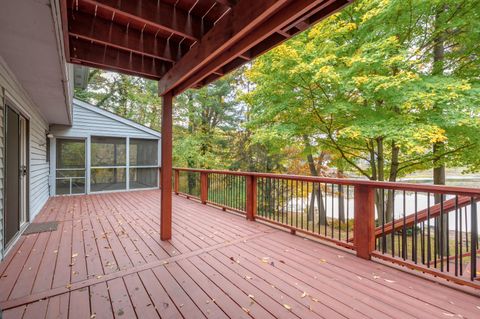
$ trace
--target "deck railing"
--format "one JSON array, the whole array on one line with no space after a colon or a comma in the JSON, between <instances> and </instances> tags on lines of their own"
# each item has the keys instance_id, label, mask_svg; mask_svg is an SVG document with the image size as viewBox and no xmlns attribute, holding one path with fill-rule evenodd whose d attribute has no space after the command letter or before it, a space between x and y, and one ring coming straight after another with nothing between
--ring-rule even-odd
<instances>
[{"instance_id":1,"label":"deck railing","mask_svg":"<svg viewBox=\"0 0 480 319\"><path fill-rule=\"evenodd\" d=\"M293 233L300 233L326 240L355 251L358 256L367 259L378 258L453 281L479 288L477 263L479 244L478 228L479 224L477 215L480 198L480 189L401 183L305 176L178 168L174 168L174 192L218 207L245 215L248 220L260 220L288 229Z\"/></svg>"}]
</instances>

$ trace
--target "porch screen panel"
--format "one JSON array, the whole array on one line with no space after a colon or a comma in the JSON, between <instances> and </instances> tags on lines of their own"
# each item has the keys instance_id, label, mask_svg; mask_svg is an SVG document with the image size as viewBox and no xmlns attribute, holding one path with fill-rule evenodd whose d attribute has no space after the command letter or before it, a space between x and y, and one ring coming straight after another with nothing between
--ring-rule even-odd
<instances>
[{"instance_id":1,"label":"porch screen panel","mask_svg":"<svg viewBox=\"0 0 480 319\"><path fill-rule=\"evenodd\" d=\"M142 139L130 139L129 156L129 163L130 167L129 178L129 189L149 188L158 187L158 140Z\"/></svg>"},{"instance_id":2,"label":"porch screen panel","mask_svg":"<svg viewBox=\"0 0 480 319\"><path fill-rule=\"evenodd\" d=\"M80 194L85 193L85 140L65 139L57 139L56 144L56 195L73 194Z\"/></svg>"},{"instance_id":3,"label":"porch screen panel","mask_svg":"<svg viewBox=\"0 0 480 319\"><path fill-rule=\"evenodd\" d=\"M119 190L126 189L126 138L108 137L94 137L91 138L91 167L90 188L92 192Z\"/></svg>"}]
</instances>

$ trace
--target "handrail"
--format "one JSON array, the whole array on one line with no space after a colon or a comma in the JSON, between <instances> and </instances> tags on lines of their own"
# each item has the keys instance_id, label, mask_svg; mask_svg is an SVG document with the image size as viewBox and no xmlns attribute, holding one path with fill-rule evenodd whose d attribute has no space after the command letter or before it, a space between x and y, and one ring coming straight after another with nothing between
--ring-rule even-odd
<instances>
[{"instance_id":1,"label":"handrail","mask_svg":"<svg viewBox=\"0 0 480 319\"><path fill-rule=\"evenodd\" d=\"M454 186L417 184L396 182L379 181L345 178L337 178L310 176L285 174L250 172L245 172L222 170L194 169L195 168L174 168L174 170L183 171L211 173L242 176L254 176L258 178L270 178L294 180L309 182L316 182L332 184L356 186L365 186L374 188L378 188L399 190L436 193L441 194L447 194L462 195L472 197L480 196L480 188L470 188Z\"/></svg>"}]
</instances>

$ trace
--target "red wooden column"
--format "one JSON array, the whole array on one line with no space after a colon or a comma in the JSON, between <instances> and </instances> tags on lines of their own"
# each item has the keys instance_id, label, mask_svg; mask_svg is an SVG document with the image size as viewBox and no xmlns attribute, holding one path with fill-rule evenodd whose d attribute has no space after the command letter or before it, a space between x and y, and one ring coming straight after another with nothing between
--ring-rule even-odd
<instances>
[{"instance_id":1,"label":"red wooden column","mask_svg":"<svg viewBox=\"0 0 480 319\"><path fill-rule=\"evenodd\" d=\"M254 221L255 219L257 204L257 185L256 176L251 175L247 175L246 177L245 175L246 181L246 218L249 220Z\"/></svg>"},{"instance_id":2,"label":"red wooden column","mask_svg":"<svg viewBox=\"0 0 480 319\"><path fill-rule=\"evenodd\" d=\"M167 240L171 239L172 233L172 108L173 96L170 92L162 96L162 105L161 150L161 205L160 230L161 240Z\"/></svg>"},{"instance_id":3,"label":"red wooden column","mask_svg":"<svg viewBox=\"0 0 480 319\"><path fill-rule=\"evenodd\" d=\"M371 259L371 254L375 248L375 189L367 186L355 186L354 197L354 244L357 256L366 259Z\"/></svg>"}]
</instances>

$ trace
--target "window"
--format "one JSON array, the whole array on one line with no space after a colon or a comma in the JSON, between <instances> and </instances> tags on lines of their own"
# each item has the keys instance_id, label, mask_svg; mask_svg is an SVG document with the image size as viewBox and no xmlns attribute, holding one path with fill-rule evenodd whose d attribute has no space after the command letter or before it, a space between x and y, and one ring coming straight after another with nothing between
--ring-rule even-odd
<instances>
[{"instance_id":1,"label":"window","mask_svg":"<svg viewBox=\"0 0 480 319\"><path fill-rule=\"evenodd\" d=\"M56 195L71 194L78 194L85 193L85 140L65 139L57 139L56 144Z\"/></svg>"},{"instance_id":2,"label":"window","mask_svg":"<svg viewBox=\"0 0 480 319\"><path fill-rule=\"evenodd\" d=\"M90 183L91 191L98 192L98 191L121 190L126 189L126 138L104 137L91 137L91 179Z\"/></svg>"},{"instance_id":3,"label":"window","mask_svg":"<svg viewBox=\"0 0 480 319\"><path fill-rule=\"evenodd\" d=\"M129 152L129 163L130 167L129 178L129 188L132 189L147 188L158 187L158 144L157 140L139 139L130 139Z\"/></svg>"}]
</instances>

